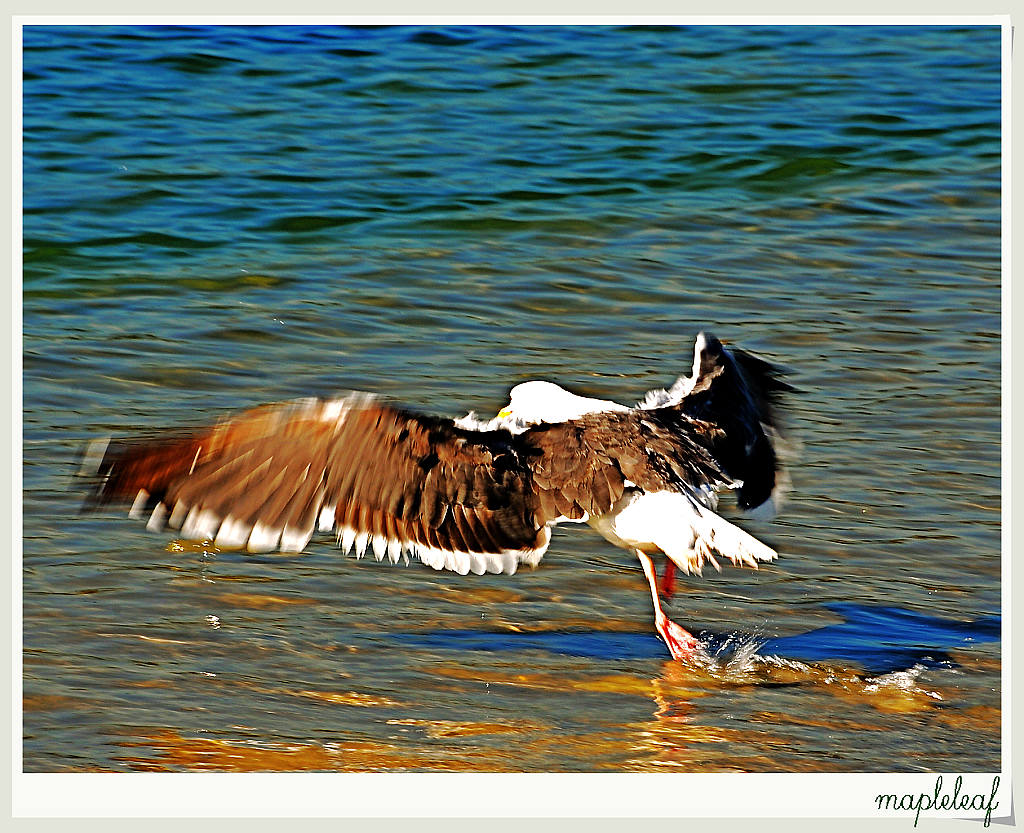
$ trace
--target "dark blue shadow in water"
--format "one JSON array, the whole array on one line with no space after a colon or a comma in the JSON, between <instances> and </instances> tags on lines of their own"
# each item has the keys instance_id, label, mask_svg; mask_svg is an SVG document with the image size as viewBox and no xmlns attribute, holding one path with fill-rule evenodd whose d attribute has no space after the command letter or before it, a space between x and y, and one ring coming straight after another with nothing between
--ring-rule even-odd
<instances>
[{"instance_id":1,"label":"dark blue shadow in water","mask_svg":"<svg viewBox=\"0 0 1024 833\"><path fill-rule=\"evenodd\" d=\"M811 662L827 660L840 660L856 664L871 672L885 673L919 664L929 667L952 662L946 651L968 647L973 644L1000 640L1001 616L987 616L968 622L945 619L893 607L869 606L852 603L835 603L825 607L846 620L805 633L767 641L758 652Z\"/></svg>"},{"instance_id":2,"label":"dark blue shadow in water","mask_svg":"<svg viewBox=\"0 0 1024 833\"><path fill-rule=\"evenodd\" d=\"M430 648L478 651L509 651L540 650L563 655L607 659L647 659L667 656L667 649L656 634L609 632L540 632L528 633L463 630L450 630L431 633L401 634L402 644Z\"/></svg>"},{"instance_id":3,"label":"dark blue shadow in water","mask_svg":"<svg viewBox=\"0 0 1024 833\"><path fill-rule=\"evenodd\" d=\"M889 673L919 664L929 667L953 664L947 651L1000 640L1001 617L996 615L965 622L934 617L899 608L839 603L825 606L845 620L806 633L766 640L756 652L763 656L770 655L807 662L836 661L856 665L873 674ZM407 633L400 636L403 644L427 648L480 651L541 650L557 654L614 660L642 659L668 657L667 650L655 633L586 632L551 632L529 633L454 630L432 633ZM728 647L747 644L756 637L700 631L699 638L709 653L728 656Z\"/></svg>"}]
</instances>

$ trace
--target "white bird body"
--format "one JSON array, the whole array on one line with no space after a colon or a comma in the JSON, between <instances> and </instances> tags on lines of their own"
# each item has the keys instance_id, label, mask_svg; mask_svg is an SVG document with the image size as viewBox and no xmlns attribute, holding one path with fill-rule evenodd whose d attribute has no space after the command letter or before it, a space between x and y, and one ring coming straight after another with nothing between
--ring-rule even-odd
<instances>
[{"instance_id":1,"label":"white bird body","mask_svg":"<svg viewBox=\"0 0 1024 833\"><path fill-rule=\"evenodd\" d=\"M561 517L550 522L586 522L607 540L618 547L648 553L664 553L682 572L701 574L704 562L708 561L720 571L715 551L733 562L757 569L757 563L775 560L777 553L738 527L716 514L717 494L713 487L698 490L645 492L628 483L629 487L608 513L574 519ZM480 421L471 413L456 423L482 430L505 429L519 434L534 425L575 420L587 414L630 411L627 406L612 401L579 396L549 381L534 380L518 384L510 390L510 403L492 420ZM678 403L693 390L701 374L701 357L707 346L707 337L702 332L696 339L694 361L690 376L682 376L669 388L649 391L637 406L640 410L650 410ZM759 518L772 517L779 507L782 478L770 497L755 510Z\"/></svg>"},{"instance_id":2,"label":"white bird body","mask_svg":"<svg viewBox=\"0 0 1024 833\"><path fill-rule=\"evenodd\" d=\"M686 574L695 573L700 575L706 559L719 571L720 567L714 556L715 551L725 556L734 564L757 568L757 562L775 560L777 553L738 527L718 515L690 495L667 491L647 493L634 489L624 494L609 513L589 519L589 524L612 544L627 549L649 553L662 553Z\"/></svg>"},{"instance_id":3,"label":"white bird body","mask_svg":"<svg viewBox=\"0 0 1024 833\"><path fill-rule=\"evenodd\" d=\"M200 431L112 445L105 439L88 447L82 471L98 476L93 499L130 501L132 517L149 517L149 529L178 528L183 536L250 551L302 551L316 530L333 530L343 550L396 562L411 555L434 568L466 573L514 573L521 564L536 566L549 546L552 527L562 522L587 523L607 540L636 553L651 586L656 626L674 656L685 657L697 642L661 611L650 554L660 552L685 573L700 573L706 560L719 569L716 554L750 567L777 557L773 550L716 513L718 490L735 489L741 510L775 510L784 481L775 452L774 400L777 392L789 390L769 364L741 351L728 351L715 338L701 334L696 338L692 371L665 390L650 391L636 407L573 394L550 381L529 381L511 388L509 405L485 422L471 413L459 420L418 415L358 394L333 401L307 400L258 408Z\"/></svg>"}]
</instances>

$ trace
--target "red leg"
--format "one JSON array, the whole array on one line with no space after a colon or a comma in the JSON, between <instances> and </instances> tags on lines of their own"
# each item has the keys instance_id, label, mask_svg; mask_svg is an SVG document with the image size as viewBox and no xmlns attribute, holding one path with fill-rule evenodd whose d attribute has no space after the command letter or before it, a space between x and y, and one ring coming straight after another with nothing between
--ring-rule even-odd
<instances>
[{"instance_id":1,"label":"red leg","mask_svg":"<svg viewBox=\"0 0 1024 833\"><path fill-rule=\"evenodd\" d=\"M660 591L661 595L667 600L673 596L675 588L675 564L670 559L666 559L666 561L662 575Z\"/></svg>"},{"instance_id":2,"label":"red leg","mask_svg":"<svg viewBox=\"0 0 1024 833\"><path fill-rule=\"evenodd\" d=\"M698 644L694 636L677 624L668 619L661 607L658 593L657 578L653 563L650 557L637 549L636 553L643 568L649 584L654 605L655 619L655 628L666 644L674 659L683 660L690 658Z\"/></svg>"}]
</instances>

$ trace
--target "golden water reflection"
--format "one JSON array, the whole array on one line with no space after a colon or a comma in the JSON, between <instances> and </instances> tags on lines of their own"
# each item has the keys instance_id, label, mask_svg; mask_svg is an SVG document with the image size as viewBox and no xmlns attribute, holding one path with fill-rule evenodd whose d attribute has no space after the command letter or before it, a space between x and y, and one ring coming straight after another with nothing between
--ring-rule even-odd
<instances>
[{"instance_id":1,"label":"golden water reflection","mask_svg":"<svg viewBox=\"0 0 1024 833\"><path fill-rule=\"evenodd\" d=\"M760 771L850 771L836 747L852 744L865 733L908 731L919 719L939 720L952 728L999 733L999 709L976 706L961 708L946 699L957 694L918 684L921 669L872 678L854 670L749 656L743 665L692 667L666 660L656 678L617 672L561 674L550 670L527 670L519 666L466 667L448 662L431 667L434 690L410 692L404 701L367 692L246 685L259 694L317 703L340 720L360 711L359 730L324 741L285 739L251 726L232 726L187 735L168 728L150 728L124 734L117 743L127 751L116 759L128 769L158 771L611 771L755 772ZM441 696L450 701L479 701L481 689L498 698L534 699L541 707L552 696L562 704L556 714L565 715L564 698L597 697L628 698L646 719L566 727L539 712L525 719L462 720L432 715L431 701ZM786 710L793 691L806 706L796 711ZM26 707L45 708L50 704L36 700Z\"/></svg>"}]
</instances>

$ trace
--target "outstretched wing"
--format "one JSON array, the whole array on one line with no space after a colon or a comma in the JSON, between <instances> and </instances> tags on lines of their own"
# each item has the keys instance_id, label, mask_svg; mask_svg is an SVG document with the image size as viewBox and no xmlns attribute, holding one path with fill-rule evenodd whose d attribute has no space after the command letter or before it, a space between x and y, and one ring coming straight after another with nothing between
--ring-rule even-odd
<instances>
[{"instance_id":1,"label":"outstretched wing","mask_svg":"<svg viewBox=\"0 0 1024 833\"><path fill-rule=\"evenodd\" d=\"M765 505L772 513L778 506L780 486L785 482L777 449L780 436L779 402L781 394L795 390L781 379L782 371L766 361L736 348L726 349L714 335L701 333L696 339L693 384L675 407L688 416L715 425L721 434L711 448L712 454L738 486L737 503L740 508L749 511Z\"/></svg>"},{"instance_id":2,"label":"outstretched wing","mask_svg":"<svg viewBox=\"0 0 1024 833\"><path fill-rule=\"evenodd\" d=\"M779 459L779 450L786 450L779 419L780 395L796 390L782 380L783 370L756 356L737 348L726 349L720 341L709 333L700 333L695 341L692 371L689 376L682 376L668 389L650 390L637 407L650 412L677 410L698 421L715 425L721 431L710 452L739 488L738 505L748 511L762 507L763 514L772 514L779 504L781 487L786 481Z\"/></svg>"},{"instance_id":3,"label":"outstretched wing","mask_svg":"<svg viewBox=\"0 0 1024 833\"><path fill-rule=\"evenodd\" d=\"M534 427L520 436L532 451L527 458L537 492L541 520L548 522L568 520L584 520L609 513L630 486L648 492L673 491L686 493L701 503L709 503L712 491L734 485L710 451L720 432L714 426L691 418L677 408L648 411L610 412L590 414L568 422Z\"/></svg>"},{"instance_id":4,"label":"outstretched wing","mask_svg":"<svg viewBox=\"0 0 1024 833\"><path fill-rule=\"evenodd\" d=\"M715 513L717 490L738 489L737 502L742 509L774 505L780 473L773 445L776 395L784 386L771 375L771 366L742 353L733 358L714 338L699 337L694 371L684 392L677 400L661 406L647 405L632 411L593 413L562 424L537 426L520 435L535 450L529 458L543 521L588 520L611 542L648 551L659 550L686 572L700 571L705 559L718 567L714 552L750 567L777 557L773 550Z\"/></svg>"},{"instance_id":5,"label":"outstretched wing","mask_svg":"<svg viewBox=\"0 0 1024 833\"><path fill-rule=\"evenodd\" d=\"M97 441L87 450L83 473L97 476L92 502L133 501L131 515L148 518L149 529L175 528L184 538L212 540L219 546L260 551L301 551L317 529L335 531L345 551L354 548L358 556L371 549L379 560L414 555L434 567L461 572L514 572L520 562L537 563L546 548L550 534L537 517L538 503L516 439L505 431L479 432L459 428L450 420L417 415L359 395L331 401L311 400L259 408L225 420L214 427L184 435L165 435L122 442Z\"/></svg>"},{"instance_id":6,"label":"outstretched wing","mask_svg":"<svg viewBox=\"0 0 1024 833\"><path fill-rule=\"evenodd\" d=\"M793 389L779 378L780 371L767 362L740 350L727 350L713 335L701 333L696 340L692 376L681 378L669 391L652 391L636 410L593 413L565 423L537 426L521 436L539 450L530 461L544 520L578 520L606 514L631 485L647 493L667 491L685 494L707 508L715 505L714 492L724 488L738 490L737 501L742 510L775 505L782 474L776 450L779 395Z\"/></svg>"}]
</instances>

